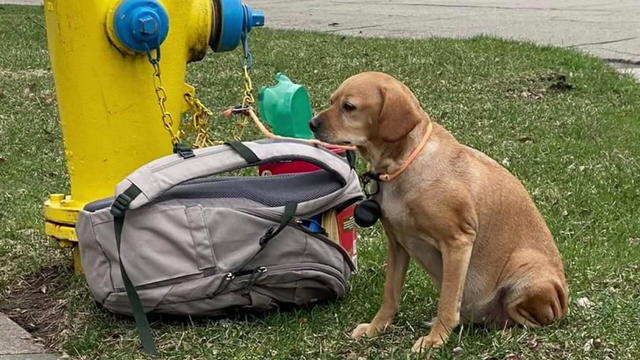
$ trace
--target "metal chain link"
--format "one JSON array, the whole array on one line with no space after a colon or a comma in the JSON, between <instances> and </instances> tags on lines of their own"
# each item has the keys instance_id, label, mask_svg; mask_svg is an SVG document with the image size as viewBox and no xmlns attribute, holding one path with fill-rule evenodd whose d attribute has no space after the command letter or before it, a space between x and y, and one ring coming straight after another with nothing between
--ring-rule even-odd
<instances>
[{"instance_id":1,"label":"metal chain link","mask_svg":"<svg viewBox=\"0 0 640 360\"><path fill-rule=\"evenodd\" d=\"M191 118L191 123L194 129L195 138L193 142L193 148L199 148L217 144L209 135L209 119L212 113L199 99L190 93L185 93L184 98L190 107L192 115ZM179 128L176 132L173 128L173 117L170 112L166 109L167 93L162 85L162 81L159 63L159 49L155 58L152 56L151 51L147 51L147 56L154 69L153 80L155 92L162 115L161 117L164 127L170 135L172 144L175 146L181 143L184 133Z\"/></svg>"},{"instance_id":2,"label":"metal chain link","mask_svg":"<svg viewBox=\"0 0 640 360\"><path fill-rule=\"evenodd\" d=\"M162 84L162 80L158 58L152 58L149 51L148 56L154 70L153 79L154 88L161 114L161 118L164 127L171 137L171 141L174 146L180 143L182 134L180 130L174 130L173 125L173 117L170 112L166 108L167 94L165 89Z\"/></svg>"},{"instance_id":3,"label":"metal chain link","mask_svg":"<svg viewBox=\"0 0 640 360\"><path fill-rule=\"evenodd\" d=\"M242 104L243 108L253 107L255 103L255 99L253 95L253 87L252 80L249 73L249 67L246 65L244 65L243 70L243 76L244 88Z\"/></svg>"},{"instance_id":4,"label":"metal chain link","mask_svg":"<svg viewBox=\"0 0 640 360\"><path fill-rule=\"evenodd\" d=\"M243 74L242 72L244 88L241 109L252 109L255 105L255 99L253 93L253 85L249 70L253 67L254 60L249 47L247 34L246 33L242 35L242 42L244 54L243 63ZM245 116L241 117L241 120L236 129L234 136L235 140L241 140L248 122L248 117L246 113L244 113Z\"/></svg>"},{"instance_id":5,"label":"metal chain link","mask_svg":"<svg viewBox=\"0 0 640 360\"><path fill-rule=\"evenodd\" d=\"M161 114L161 118L164 127L170 135L172 144L175 146L180 144L183 133L180 129L174 130L173 126L174 122L173 117L170 112L166 109L167 93L162 84L162 81L159 62L160 56L160 50L156 48L156 58L152 56L151 50L147 49L146 53L149 61L152 65L154 70L153 79L154 88ZM190 107L192 112L191 121L195 135L193 143L193 148L199 148L214 145L222 142L212 140L209 134L209 119L213 113L198 99L190 93L186 93L183 97ZM241 109L252 109L255 104L255 99L253 93L253 86L249 71L253 65L253 56L250 51L246 34L242 35L242 43L244 52L243 65L243 78L244 88ZM247 116L243 116L241 121L236 128L234 136L235 140L241 140L248 120Z\"/></svg>"},{"instance_id":6,"label":"metal chain link","mask_svg":"<svg viewBox=\"0 0 640 360\"><path fill-rule=\"evenodd\" d=\"M253 107L255 103L255 99L253 95L253 87L252 80L248 71L253 67L254 59L249 47L248 38L248 34L243 31L242 38L242 44L244 53L243 64L243 74L244 90L242 104L243 108Z\"/></svg>"},{"instance_id":7,"label":"metal chain link","mask_svg":"<svg viewBox=\"0 0 640 360\"><path fill-rule=\"evenodd\" d=\"M193 143L193 148L200 148L220 144L223 142L219 141L214 141L209 134L209 120L213 113L196 97L189 93L185 93L184 97L186 102L190 106L192 114L191 119L191 124L194 130L195 136Z\"/></svg>"}]
</instances>

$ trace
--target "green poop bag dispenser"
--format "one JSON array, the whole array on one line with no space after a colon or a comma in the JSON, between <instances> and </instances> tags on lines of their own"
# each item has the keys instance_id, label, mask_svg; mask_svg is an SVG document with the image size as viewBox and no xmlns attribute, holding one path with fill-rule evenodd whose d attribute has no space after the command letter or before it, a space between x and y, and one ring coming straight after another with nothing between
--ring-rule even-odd
<instances>
[{"instance_id":1,"label":"green poop bag dispenser","mask_svg":"<svg viewBox=\"0 0 640 360\"><path fill-rule=\"evenodd\" d=\"M304 86L294 83L285 75L281 73L277 73L274 78L277 82L275 86L263 87L258 92L259 111L262 119L271 126L273 133L282 136L309 139L313 137L312 132L310 131L308 123L312 116L312 112L309 95Z\"/></svg>"}]
</instances>

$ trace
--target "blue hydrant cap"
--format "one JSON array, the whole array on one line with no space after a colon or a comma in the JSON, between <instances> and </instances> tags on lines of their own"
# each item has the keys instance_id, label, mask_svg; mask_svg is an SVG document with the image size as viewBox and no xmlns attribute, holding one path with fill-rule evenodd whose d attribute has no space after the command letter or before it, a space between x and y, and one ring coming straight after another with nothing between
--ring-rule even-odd
<instances>
[{"instance_id":1,"label":"blue hydrant cap","mask_svg":"<svg viewBox=\"0 0 640 360\"><path fill-rule=\"evenodd\" d=\"M167 12L161 4L155 0L123 0L118 6L114 14L113 26L115 34L120 42L129 49L136 52L143 52L158 48L167 37L169 29L169 20Z\"/></svg>"},{"instance_id":2,"label":"blue hydrant cap","mask_svg":"<svg viewBox=\"0 0 640 360\"><path fill-rule=\"evenodd\" d=\"M217 4L214 22L217 26L216 33L212 38L211 47L217 52L231 51L241 44L242 34L250 32L252 28L264 26L265 20L264 12L259 10L255 10L238 0L215 0Z\"/></svg>"}]
</instances>

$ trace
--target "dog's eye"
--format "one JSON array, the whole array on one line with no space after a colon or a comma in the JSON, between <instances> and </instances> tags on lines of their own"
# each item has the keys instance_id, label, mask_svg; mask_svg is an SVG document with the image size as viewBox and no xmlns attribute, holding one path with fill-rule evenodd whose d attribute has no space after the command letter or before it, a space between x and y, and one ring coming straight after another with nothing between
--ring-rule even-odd
<instances>
[{"instance_id":1,"label":"dog's eye","mask_svg":"<svg viewBox=\"0 0 640 360\"><path fill-rule=\"evenodd\" d=\"M356 108L353 104L346 102L342 106L345 111L350 112L356 109Z\"/></svg>"}]
</instances>

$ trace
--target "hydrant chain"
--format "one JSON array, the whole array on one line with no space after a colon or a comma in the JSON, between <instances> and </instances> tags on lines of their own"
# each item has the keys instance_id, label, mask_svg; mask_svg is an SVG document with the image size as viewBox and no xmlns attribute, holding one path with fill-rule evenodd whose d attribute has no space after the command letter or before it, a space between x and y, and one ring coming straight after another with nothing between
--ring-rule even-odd
<instances>
[{"instance_id":1,"label":"hydrant chain","mask_svg":"<svg viewBox=\"0 0 640 360\"><path fill-rule=\"evenodd\" d=\"M248 38L248 33L245 28L241 38L244 52L243 63L243 78L244 88L241 108L252 108L255 104L255 99L253 93L253 86L249 71L253 66L254 60L249 47ZM234 136L235 140L241 140L243 136L247 121L247 117L245 115L236 129Z\"/></svg>"},{"instance_id":2,"label":"hydrant chain","mask_svg":"<svg viewBox=\"0 0 640 360\"><path fill-rule=\"evenodd\" d=\"M184 94L185 100L191 109L192 115L191 121L195 134L195 138L193 142L193 148L200 148L222 143L213 140L209 134L209 119L212 113L200 100L189 93Z\"/></svg>"},{"instance_id":3,"label":"hydrant chain","mask_svg":"<svg viewBox=\"0 0 640 360\"><path fill-rule=\"evenodd\" d=\"M179 129L177 132L173 129L173 117L170 112L166 108L167 94L165 89L162 85L162 80L159 62L155 59L151 57L150 52L148 52L148 58L154 69L153 76L153 80L154 88L161 114L161 118L164 127L170 135L172 144L175 145L180 143L181 133Z\"/></svg>"},{"instance_id":4,"label":"hydrant chain","mask_svg":"<svg viewBox=\"0 0 640 360\"><path fill-rule=\"evenodd\" d=\"M244 91L243 96L242 107L245 108L253 106L255 103L255 99L253 95L253 87L252 80L249 74L249 68L245 65L243 69Z\"/></svg>"}]
</instances>

